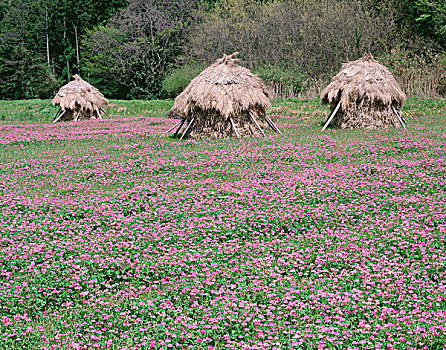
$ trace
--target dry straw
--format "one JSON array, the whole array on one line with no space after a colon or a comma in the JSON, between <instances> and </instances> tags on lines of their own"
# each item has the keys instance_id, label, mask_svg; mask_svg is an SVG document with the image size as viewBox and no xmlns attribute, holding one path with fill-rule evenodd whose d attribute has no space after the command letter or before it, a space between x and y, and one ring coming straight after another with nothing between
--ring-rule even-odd
<instances>
[{"instance_id":1,"label":"dry straw","mask_svg":"<svg viewBox=\"0 0 446 350\"><path fill-rule=\"evenodd\" d=\"M52 101L53 105L59 106L60 110L53 122L62 121L102 118L100 113L102 106L107 105L108 102L100 91L82 79L77 74L73 76L74 80L60 88L60 89Z\"/></svg>"},{"instance_id":2,"label":"dry straw","mask_svg":"<svg viewBox=\"0 0 446 350\"><path fill-rule=\"evenodd\" d=\"M250 135L264 135L264 129L269 126L279 132L277 128L267 116L265 110L271 106L268 96L268 92L262 80L247 69L238 65L238 60L234 57L239 53L234 53L230 55L225 55L199 74L176 99L170 115L174 117L181 116L182 120L179 124L176 134L186 121L188 125L182 134L192 138L207 136L218 138L234 136L239 137Z\"/></svg>"},{"instance_id":3,"label":"dry straw","mask_svg":"<svg viewBox=\"0 0 446 350\"><path fill-rule=\"evenodd\" d=\"M373 58L372 54L366 53L361 59L344 64L340 73L336 75L328 86L320 93L323 104L330 104L331 113L324 126L323 130L330 124L344 129L353 128L375 128L395 126L401 126L405 129L405 122L402 116L401 110L407 97L390 71Z\"/></svg>"}]
</instances>

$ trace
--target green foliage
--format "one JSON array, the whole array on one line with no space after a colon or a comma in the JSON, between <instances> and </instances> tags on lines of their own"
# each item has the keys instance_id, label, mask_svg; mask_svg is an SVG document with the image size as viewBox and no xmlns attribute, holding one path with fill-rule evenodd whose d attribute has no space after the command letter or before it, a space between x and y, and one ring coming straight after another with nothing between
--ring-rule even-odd
<instances>
[{"instance_id":1,"label":"green foliage","mask_svg":"<svg viewBox=\"0 0 446 350\"><path fill-rule=\"evenodd\" d=\"M268 64L264 64L254 68L253 71L263 80L269 85L273 87L280 87L283 91L287 91L289 95L293 95L297 94L302 91L303 85L308 78L304 73L302 73L295 69L283 68L279 66Z\"/></svg>"},{"instance_id":2,"label":"green foliage","mask_svg":"<svg viewBox=\"0 0 446 350\"><path fill-rule=\"evenodd\" d=\"M279 0L275 1L255 0L183 0L179 2L171 0L77 0L0 0L0 94L3 99L51 97L57 88L69 81L75 72L102 90L110 98L149 98L178 95L200 66L178 67L178 57L184 63L184 56L205 66L224 53L240 51L243 64L256 71L269 83L281 89L297 92L307 88L304 83L309 76L316 81L327 78L339 69L341 63L358 57L365 51L371 51L377 56L389 55L392 49L403 49L410 58L416 54L429 61L428 49L438 53L446 50L446 2L442 0L320 0ZM77 55L76 38L78 43L79 61Z\"/></svg>"},{"instance_id":3,"label":"green foliage","mask_svg":"<svg viewBox=\"0 0 446 350\"><path fill-rule=\"evenodd\" d=\"M9 1L3 0L0 3L0 89L3 98L10 98L50 97L55 93L54 88L70 80L72 74L83 70L77 65L76 46L76 32L78 41L87 30L108 19L128 2L124 0L98 1L90 0L13 0ZM83 48L79 46L80 57L82 60Z\"/></svg>"},{"instance_id":4,"label":"green foliage","mask_svg":"<svg viewBox=\"0 0 446 350\"><path fill-rule=\"evenodd\" d=\"M171 71L167 75L163 81L162 86L163 91L166 97L173 98L179 94L185 89L192 79L193 79L205 68L204 65L198 64L189 64L175 69Z\"/></svg>"},{"instance_id":5,"label":"green foliage","mask_svg":"<svg viewBox=\"0 0 446 350\"><path fill-rule=\"evenodd\" d=\"M446 48L446 2L442 0L362 0L364 6L370 10L377 12L383 15L391 12L398 22L400 30L405 32L409 36L408 40L411 44L416 46L420 40L427 39L431 40L436 48L441 50ZM419 35L418 39L413 35Z\"/></svg>"},{"instance_id":6,"label":"green foliage","mask_svg":"<svg viewBox=\"0 0 446 350\"><path fill-rule=\"evenodd\" d=\"M220 1L211 12L201 11L199 20L191 31L188 56L198 61L210 62L224 53L240 51L244 64L250 68L271 66L275 72L279 67L286 75L302 72L307 76L317 78L338 71L341 63L360 56L366 51L379 52L386 51L392 44L396 27L388 16L374 14L363 8L360 1L296 0L263 2L235 0ZM297 80L302 80L301 75Z\"/></svg>"},{"instance_id":7,"label":"green foliage","mask_svg":"<svg viewBox=\"0 0 446 350\"><path fill-rule=\"evenodd\" d=\"M442 0L405 0L402 2L403 8L408 16L408 19L412 20L415 26L419 32L426 36L434 38L441 45L446 45L446 2Z\"/></svg>"},{"instance_id":8,"label":"green foliage","mask_svg":"<svg viewBox=\"0 0 446 350\"><path fill-rule=\"evenodd\" d=\"M116 77L121 76L124 72L123 62L119 60L118 53L122 50L121 46L125 39L125 34L120 30L106 25L104 26L99 26L92 30L87 31L86 38L88 39L81 41L85 51L83 62L84 70L87 72L90 82L99 88L103 94L112 98L121 98L126 97L129 93L129 88L124 86Z\"/></svg>"},{"instance_id":9,"label":"green foliage","mask_svg":"<svg viewBox=\"0 0 446 350\"><path fill-rule=\"evenodd\" d=\"M174 66L176 58L182 51L181 45L189 19L189 14L193 8L193 0L188 0L177 6L170 0L149 1L135 0L130 3L128 7L111 20L107 26L100 26L89 32L82 44L87 49L84 58L86 71L97 84L98 88L105 87L107 92L113 97L137 99L146 99L157 98L162 95L162 82L167 72Z\"/></svg>"},{"instance_id":10,"label":"green foliage","mask_svg":"<svg viewBox=\"0 0 446 350\"><path fill-rule=\"evenodd\" d=\"M54 94L56 86L56 82L47 65L40 57L35 55L22 44L12 47L7 47L6 50L0 50L0 91L2 95L7 98L20 99L37 97L44 98Z\"/></svg>"},{"instance_id":11,"label":"green foliage","mask_svg":"<svg viewBox=\"0 0 446 350\"><path fill-rule=\"evenodd\" d=\"M46 0L48 3L50 48L52 52L55 75L62 78L66 81L70 80L72 74L77 73L83 74L82 60L84 53L83 45L79 45L80 62L80 66L77 65L76 48L76 31L78 35L78 43L87 31L100 24L104 23L121 9L127 5L127 0L121 0L100 1L90 0L64 0L60 1L52 0Z\"/></svg>"},{"instance_id":12,"label":"green foliage","mask_svg":"<svg viewBox=\"0 0 446 350\"><path fill-rule=\"evenodd\" d=\"M40 29L39 24L42 18L42 1L35 1L17 0L11 2L9 7L5 7L4 4L0 5L1 10L0 35L0 91L5 98L28 98L32 96L40 96L48 94L52 89L54 82L51 76L48 65L45 65L44 57L38 50L39 48L37 44Z\"/></svg>"}]
</instances>

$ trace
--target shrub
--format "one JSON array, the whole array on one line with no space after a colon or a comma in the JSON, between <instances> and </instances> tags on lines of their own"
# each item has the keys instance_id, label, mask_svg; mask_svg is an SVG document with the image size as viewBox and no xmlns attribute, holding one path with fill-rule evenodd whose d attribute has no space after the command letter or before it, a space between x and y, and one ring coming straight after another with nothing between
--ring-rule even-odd
<instances>
[{"instance_id":1,"label":"shrub","mask_svg":"<svg viewBox=\"0 0 446 350\"><path fill-rule=\"evenodd\" d=\"M165 78L162 83L163 94L162 95L169 98L173 98L180 94L187 86L193 78L194 79L205 67L201 64L188 64L181 67L174 69L169 72Z\"/></svg>"},{"instance_id":2,"label":"shrub","mask_svg":"<svg viewBox=\"0 0 446 350\"><path fill-rule=\"evenodd\" d=\"M433 52L426 50L423 55L413 55L405 50L395 49L389 54L384 55L378 59L391 70L402 87L405 92L410 96L415 96L433 98L445 95L446 86L446 55Z\"/></svg>"},{"instance_id":3,"label":"shrub","mask_svg":"<svg viewBox=\"0 0 446 350\"><path fill-rule=\"evenodd\" d=\"M195 27L191 29L189 37L188 56L198 61L209 63L224 53L240 51L248 68L252 68L256 62L262 65L270 64L285 69L298 69L313 78L338 71L342 62L359 58L365 51L384 52L394 42L397 28L390 13L380 16L374 15L362 6L361 1L303 0L271 1L261 2L251 0L221 0L212 11L199 10Z\"/></svg>"},{"instance_id":4,"label":"shrub","mask_svg":"<svg viewBox=\"0 0 446 350\"><path fill-rule=\"evenodd\" d=\"M267 85L271 93L271 98L282 97L296 97L302 92L305 82L308 78L306 74L300 72L296 69L288 68L283 68L277 65L267 64L257 66L254 64L253 72L257 74Z\"/></svg>"}]
</instances>

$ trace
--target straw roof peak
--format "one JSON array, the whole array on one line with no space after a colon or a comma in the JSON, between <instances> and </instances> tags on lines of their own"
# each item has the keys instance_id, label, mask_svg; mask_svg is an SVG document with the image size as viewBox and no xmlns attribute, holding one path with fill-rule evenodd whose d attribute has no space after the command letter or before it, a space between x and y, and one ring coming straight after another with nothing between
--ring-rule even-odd
<instances>
[{"instance_id":1,"label":"straw roof peak","mask_svg":"<svg viewBox=\"0 0 446 350\"><path fill-rule=\"evenodd\" d=\"M321 93L321 99L324 104L330 104L333 110L339 103L341 108L338 114L348 115L349 123L353 123L366 127L367 123L378 125L383 125L389 123L393 123L392 108L401 110L406 99L406 96L391 72L387 68L374 58L371 53L365 53L364 56L357 60L343 64L341 71L334 77L330 83ZM335 120L340 123L342 118L339 117Z\"/></svg>"},{"instance_id":2,"label":"straw roof peak","mask_svg":"<svg viewBox=\"0 0 446 350\"><path fill-rule=\"evenodd\" d=\"M217 137L235 136L239 137L256 134L264 135L263 129L269 125L274 129L278 129L272 126L272 121L267 119L265 110L270 107L269 95L265 85L262 80L248 69L239 65L239 61L236 57L239 53L235 52L229 55L225 54L204 70L196 77L176 99L173 107L169 115L182 118L179 129L186 120L188 124L185 134L193 138L202 135L210 135Z\"/></svg>"},{"instance_id":3,"label":"straw roof peak","mask_svg":"<svg viewBox=\"0 0 446 350\"><path fill-rule=\"evenodd\" d=\"M223 64L235 66L241 61L235 57L240 53L238 52L234 52L233 54L229 55L223 54L223 57L219 59L218 58L214 64L215 65Z\"/></svg>"},{"instance_id":4,"label":"straw roof peak","mask_svg":"<svg viewBox=\"0 0 446 350\"><path fill-rule=\"evenodd\" d=\"M88 110L92 112L100 108L108 103L103 94L96 88L84 80L77 74L75 74L72 81L61 87L55 97L53 98L52 103L60 106L62 110L68 109L74 111L81 109Z\"/></svg>"},{"instance_id":5,"label":"straw roof peak","mask_svg":"<svg viewBox=\"0 0 446 350\"><path fill-rule=\"evenodd\" d=\"M99 116L99 111L101 107L108 104L108 102L99 90L84 80L77 74L75 74L72 81L61 87L52 101L52 105L59 105L62 111L68 111L65 114L65 119L75 118L81 115L82 119L88 119L92 117Z\"/></svg>"},{"instance_id":6,"label":"straw roof peak","mask_svg":"<svg viewBox=\"0 0 446 350\"><path fill-rule=\"evenodd\" d=\"M371 52L366 52L360 60L373 62L378 63L380 63L376 60L375 60Z\"/></svg>"},{"instance_id":7,"label":"straw roof peak","mask_svg":"<svg viewBox=\"0 0 446 350\"><path fill-rule=\"evenodd\" d=\"M329 85L325 88L321 94L322 103L332 103L340 99L343 108L346 109L354 101L362 96L366 96L374 102L386 105L394 104L395 107L401 108L405 101L406 97L403 91L390 71L376 60L371 53L366 53L363 57L355 61L343 64L341 71L335 76Z\"/></svg>"},{"instance_id":8,"label":"straw roof peak","mask_svg":"<svg viewBox=\"0 0 446 350\"><path fill-rule=\"evenodd\" d=\"M215 110L226 118L238 115L243 111L251 110L251 108L258 107L265 109L270 107L269 95L265 85L260 78L255 75L248 69L239 65L237 57L238 51L230 55L224 55L203 71L195 78L191 82L186 88L175 100L173 110L177 113L184 116L191 114L194 110L198 108L206 111Z\"/></svg>"}]
</instances>

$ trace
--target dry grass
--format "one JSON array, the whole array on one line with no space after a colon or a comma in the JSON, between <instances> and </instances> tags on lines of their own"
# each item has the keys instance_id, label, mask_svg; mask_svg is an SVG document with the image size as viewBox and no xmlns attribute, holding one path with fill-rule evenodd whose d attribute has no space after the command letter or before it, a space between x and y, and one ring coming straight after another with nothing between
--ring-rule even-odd
<instances>
[{"instance_id":1,"label":"dry grass","mask_svg":"<svg viewBox=\"0 0 446 350\"><path fill-rule=\"evenodd\" d=\"M101 107L108 104L108 102L100 91L82 79L76 74L73 81L63 86L52 100L53 105L60 106L63 116L58 120L63 121L82 119L98 118Z\"/></svg>"},{"instance_id":2,"label":"dry grass","mask_svg":"<svg viewBox=\"0 0 446 350\"><path fill-rule=\"evenodd\" d=\"M398 118L392 109L401 110L406 99L406 96L390 71L373 58L372 54L368 53L361 59L345 64L340 73L335 76L329 85L325 88L321 94L322 103L330 105L332 112L340 103L340 107L333 120L332 124L344 129L355 128L376 128L400 125Z\"/></svg>"},{"instance_id":3,"label":"dry grass","mask_svg":"<svg viewBox=\"0 0 446 350\"><path fill-rule=\"evenodd\" d=\"M230 55L225 55L198 75L175 100L171 114L183 116L191 126L189 136L194 139L204 135L219 138L230 136L240 136L255 135L260 133L252 115L263 130L268 126L265 117L265 110L271 106L267 89L262 80L245 68L238 65L238 61L235 57L237 53Z\"/></svg>"}]
</instances>

